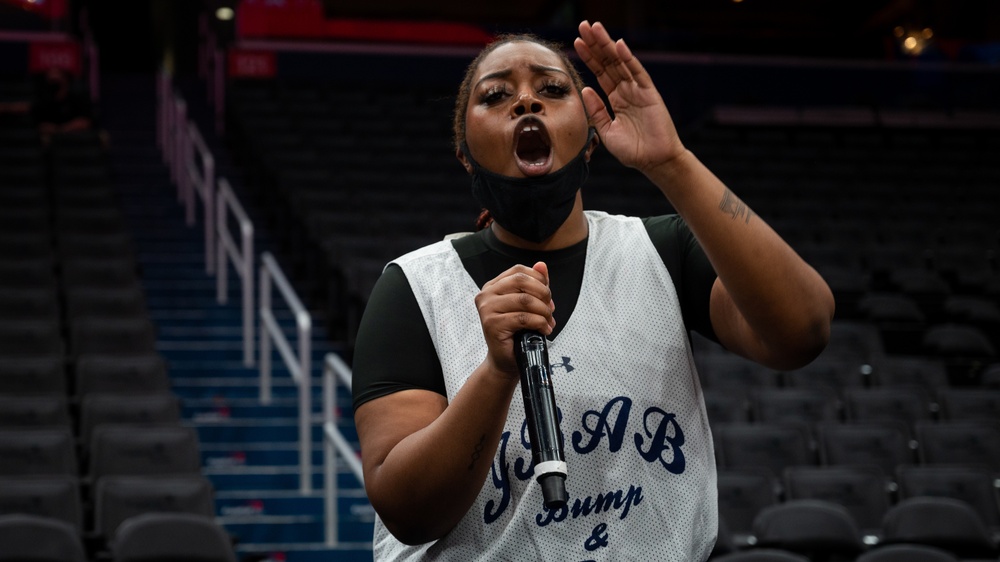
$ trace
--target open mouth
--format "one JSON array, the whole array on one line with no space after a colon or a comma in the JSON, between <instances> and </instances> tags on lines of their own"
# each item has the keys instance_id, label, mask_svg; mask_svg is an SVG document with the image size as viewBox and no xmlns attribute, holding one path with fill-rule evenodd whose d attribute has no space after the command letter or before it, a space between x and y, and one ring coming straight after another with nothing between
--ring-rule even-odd
<instances>
[{"instance_id":1,"label":"open mouth","mask_svg":"<svg viewBox=\"0 0 1000 562\"><path fill-rule=\"evenodd\" d=\"M552 164L551 159L551 141L543 124L537 118L529 117L519 122L515 133L515 155L518 167L526 176L535 176L544 174L549 172Z\"/></svg>"}]
</instances>

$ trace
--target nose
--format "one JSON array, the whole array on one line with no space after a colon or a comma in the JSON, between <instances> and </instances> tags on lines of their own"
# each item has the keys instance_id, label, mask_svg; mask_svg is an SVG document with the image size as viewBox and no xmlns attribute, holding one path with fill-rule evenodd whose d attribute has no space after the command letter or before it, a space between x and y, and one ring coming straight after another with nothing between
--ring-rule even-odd
<instances>
[{"instance_id":1,"label":"nose","mask_svg":"<svg viewBox=\"0 0 1000 562\"><path fill-rule=\"evenodd\" d=\"M540 113L544 110L542 103L532 95L527 93L522 93L516 98L514 103L511 108L512 117L519 117L529 113L533 114Z\"/></svg>"}]
</instances>

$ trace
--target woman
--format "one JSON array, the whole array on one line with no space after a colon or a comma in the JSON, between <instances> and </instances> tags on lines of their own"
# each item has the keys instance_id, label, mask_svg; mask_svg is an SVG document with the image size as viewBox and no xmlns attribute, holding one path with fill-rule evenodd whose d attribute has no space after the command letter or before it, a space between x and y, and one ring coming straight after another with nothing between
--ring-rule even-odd
<instances>
[{"instance_id":1,"label":"woman","mask_svg":"<svg viewBox=\"0 0 1000 562\"><path fill-rule=\"evenodd\" d=\"M703 332L734 352L777 369L795 368L811 361L826 346L835 303L825 282L688 151L680 141L659 93L623 41L613 41L600 23L582 22L574 47L608 96L614 118L595 90L583 86L568 59L558 50L531 37L508 37L488 46L470 66L455 105L456 156L472 177L473 192L493 219L490 226L472 235L427 246L390 263L373 291L358 334L354 365L355 411L368 496L378 515L373 546L378 560L705 560L715 542L717 519L715 470L710 431L687 336L689 328ZM568 470L568 507L549 511L532 476L530 451L512 341L514 333L528 329L546 334ZM583 210L580 189L598 139L620 161L643 172L680 214L643 220Z\"/></svg>"}]
</instances>

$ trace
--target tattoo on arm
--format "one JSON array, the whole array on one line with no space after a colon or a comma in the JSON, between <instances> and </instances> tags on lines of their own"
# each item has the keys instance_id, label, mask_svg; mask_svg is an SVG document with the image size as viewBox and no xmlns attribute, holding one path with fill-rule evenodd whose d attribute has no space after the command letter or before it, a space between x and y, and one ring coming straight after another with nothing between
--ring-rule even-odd
<instances>
[{"instance_id":1,"label":"tattoo on arm","mask_svg":"<svg viewBox=\"0 0 1000 562\"><path fill-rule=\"evenodd\" d=\"M750 220L754 216L754 212L734 194L727 188L724 192L722 199L719 205L721 211L731 216L733 220L744 219L745 224L749 224Z\"/></svg>"},{"instance_id":2,"label":"tattoo on arm","mask_svg":"<svg viewBox=\"0 0 1000 562\"><path fill-rule=\"evenodd\" d=\"M481 437L478 443L474 447L473 453L472 453L468 470L472 470L477 462L481 456L485 442L486 436L484 433Z\"/></svg>"}]
</instances>

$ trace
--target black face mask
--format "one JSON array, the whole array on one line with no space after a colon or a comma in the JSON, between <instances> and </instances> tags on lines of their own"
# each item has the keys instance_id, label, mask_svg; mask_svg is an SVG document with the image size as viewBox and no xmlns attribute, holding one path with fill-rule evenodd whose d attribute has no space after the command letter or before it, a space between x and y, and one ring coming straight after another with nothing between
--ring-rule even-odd
<instances>
[{"instance_id":1,"label":"black face mask","mask_svg":"<svg viewBox=\"0 0 1000 562\"><path fill-rule=\"evenodd\" d=\"M472 167L472 193L475 198L490 214L497 223L516 236L538 244L553 235L569 216L575 203L576 194L588 177L589 167L585 154L597 130L590 127L585 145L574 159L558 170L542 176L521 178L506 176L489 171L480 166L470 154L467 144L462 143L461 149Z\"/></svg>"}]
</instances>

